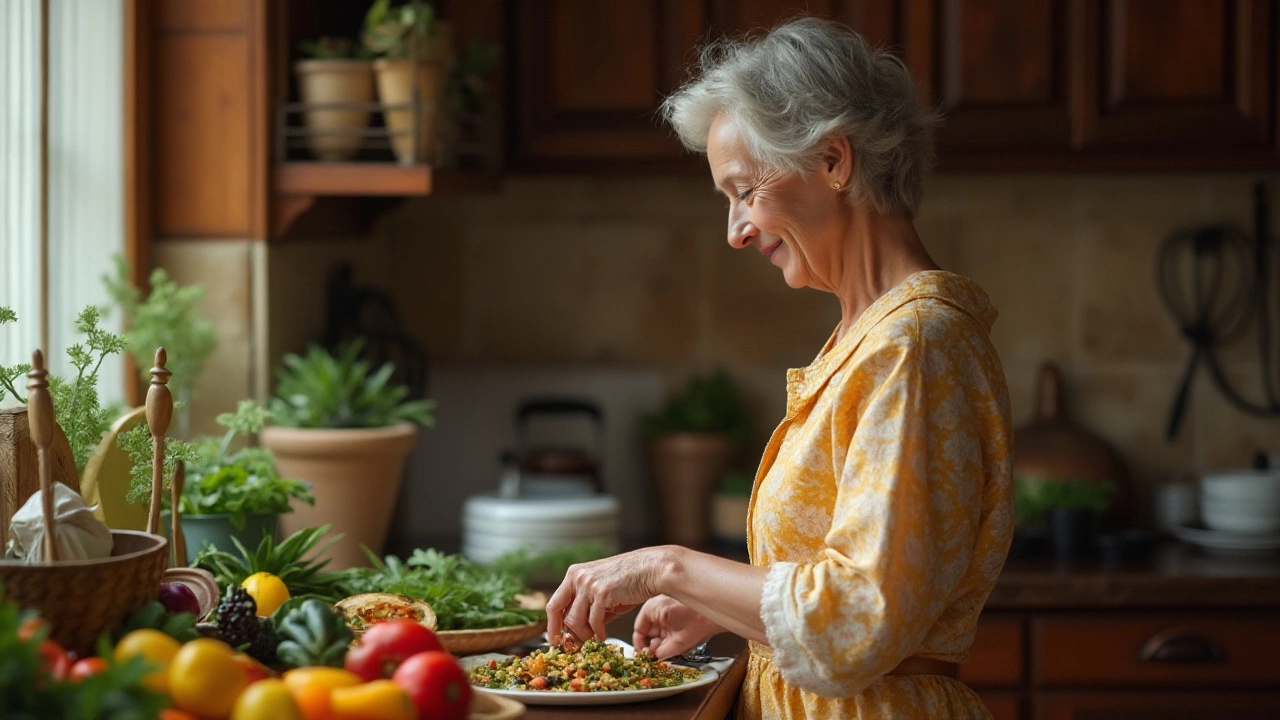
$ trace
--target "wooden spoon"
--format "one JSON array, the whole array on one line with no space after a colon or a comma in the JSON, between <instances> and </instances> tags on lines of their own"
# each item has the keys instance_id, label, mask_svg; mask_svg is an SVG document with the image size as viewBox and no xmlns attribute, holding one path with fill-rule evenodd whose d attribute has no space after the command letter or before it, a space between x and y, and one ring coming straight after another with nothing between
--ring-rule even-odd
<instances>
[{"instance_id":1,"label":"wooden spoon","mask_svg":"<svg viewBox=\"0 0 1280 720\"><path fill-rule=\"evenodd\" d=\"M53 437L54 411L48 388L47 372L42 351L38 349L33 352L31 370L27 373L29 394L27 404L29 430L32 441L37 450L38 472L42 497L42 510L45 527L43 542L43 562L52 563L57 561L55 534L54 500L49 452Z\"/></svg>"}]
</instances>

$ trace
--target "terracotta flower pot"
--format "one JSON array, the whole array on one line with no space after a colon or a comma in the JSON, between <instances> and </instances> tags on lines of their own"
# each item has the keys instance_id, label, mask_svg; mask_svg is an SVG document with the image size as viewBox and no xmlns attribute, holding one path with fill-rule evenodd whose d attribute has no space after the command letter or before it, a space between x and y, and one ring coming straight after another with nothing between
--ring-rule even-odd
<instances>
[{"instance_id":1,"label":"terracotta flower pot","mask_svg":"<svg viewBox=\"0 0 1280 720\"><path fill-rule=\"evenodd\" d=\"M718 483L728 469L732 456L732 447L728 438L720 435L692 433L682 433L664 436L654 441L650 448L651 465L662 521L664 539L668 542L693 547L705 547L709 541L710 499Z\"/></svg>"},{"instance_id":2,"label":"terracotta flower pot","mask_svg":"<svg viewBox=\"0 0 1280 720\"><path fill-rule=\"evenodd\" d=\"M406 165L432 161L435 157L443 91L446 78L446 65L441 61L422 60L417 63L416 77L413 63L408 60L381 59L374 62L379 102L387 106L413 104L415 79L420 110L418 115L416 142L413 131L414 115L410 109L384 110L386 125L391 132L391 145L399 163Z\"/></svg>"},{"instance_id":3,"label":"terracotta flower pot","mask_svg":"<svg viewBox=\"0 0 1280 720\"><path fill-rule=\"evenodd\" d=\"M370 103L374 102L374 79L371 61L364 60L312 59L299 61L294 64L301 100L307 104ZM371 114L369 110L351 109L330 109L326 110L310 110L305 113L306 126L315 133L308 138L310 150L320 159L329 162L339 162L352 159L359 150L362 138L358 131L368 126Z\"/></svg>"},{"instance_id":4,"label":"terracotta flower pot","mask_svg":"<svg viewBox=\"0 0 1280 720\"><path fill-rule=\"evenodd\" d=\"M316 502L313 508L299 502L293 512L281 517L281 534L286 536L302 528L330 524L335 532L345 536L326 553L332 561L328 569L339 569L367 564L361 545L381 555L407 457L416 444L419 429L409 422L385 428L359 429L310 429L270 427L261 432L262 445L274 451L279 472L283 477L301 479L311 483Z\"/></svg>"}]
</instances>

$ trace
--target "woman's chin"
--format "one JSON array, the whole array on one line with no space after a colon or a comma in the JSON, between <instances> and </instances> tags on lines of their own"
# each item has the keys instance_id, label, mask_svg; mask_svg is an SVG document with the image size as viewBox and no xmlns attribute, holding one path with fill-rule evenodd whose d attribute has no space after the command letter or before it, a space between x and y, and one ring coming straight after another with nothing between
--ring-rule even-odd
<instances>
[{"instance_id":1,"label":"woman's chin","mask_svg":"<svg viewBox=\"0 0 1280 720\"><path fill-rule=\"evenodd\" d=\"M808 286L799 272L795 271L788 266L783 266L782 270L783 274L784 280L788 286L794 289L800 289Z\"/></svg>"}]
</instances>

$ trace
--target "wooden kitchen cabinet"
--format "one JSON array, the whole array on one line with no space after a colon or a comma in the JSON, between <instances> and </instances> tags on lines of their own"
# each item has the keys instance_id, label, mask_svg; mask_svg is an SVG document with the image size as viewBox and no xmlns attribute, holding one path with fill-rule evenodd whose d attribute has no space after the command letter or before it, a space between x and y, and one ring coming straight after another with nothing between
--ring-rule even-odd
<instances>
[{"instance_id":1,"label":"wooden kitchen cabinet","mask_svg":"<svg viewBox=\"0 0 1280 720\"><path fill-rule=\"evenodd\" d=\"M1043 170L1268 168L1278 166L1276 0L711 0L680 2L673 0L525 0L508 6L515 15L515 86L511 155L515 167L543 169L571 166L597 169L670 165L683 154L655 112L662 97L677 86L702 39L766 28L801 11L847 23L876 44L901 54L920 84L921 93L946 115L937 137L941 169L1022 169Z\"/></svg>"},{"instance_id":2,"label":"wooden kitchen cabinet","mask_svg":"<svg viewBox=\"0 0 1280 720\"><path fill-rule=\"evenodd\" d=\"M1227 717L1233 720L1273 720L1280 715L1280 692L1211 693L1174 692L1157 694L1141 692L1122 693L1053 693L1037 698L1034 720L1220 720Z\"/></svg>"}]
</instances>

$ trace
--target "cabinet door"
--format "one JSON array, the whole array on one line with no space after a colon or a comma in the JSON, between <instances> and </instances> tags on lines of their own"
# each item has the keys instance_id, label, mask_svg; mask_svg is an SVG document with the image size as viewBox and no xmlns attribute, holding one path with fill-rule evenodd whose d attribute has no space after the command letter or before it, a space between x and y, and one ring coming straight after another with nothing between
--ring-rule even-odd
<instances>
[{"instance_id":1,"label":"cabinet door","mask_svg":"<svg viewBox=\"0 0 1280 720\"><path fill-rule=\"evenodd\" d=\"M679 143L654 113L663 96L678 85L706 26L704 3L681 0L524 0L514 4L517 64L515 82L513 164L527 166L569 166L590 161L670 161L684 154Z\"/></svg>"},{"instance_id":2,"label":"cabinet door","mask_svg":"<svg viewBox=\"0 0 1280 720\"><path fill-rule=\"evenodd\" d=\"M1047 155L1063 156L1071 150L1070 73L1073 48L1070 3L1066 0L910 0L906 22L907 56L914 75L945 117L936 137L940 161L945 167L1008 167L1037 165Z\"/></svg>"},{"instance_id":3,"label":"cabinet door","mask_svg":"<svg viewBox=\"0 0 1280 720\"><path fill-rule=\"evenodd\" d=\"M1107 694L1073 693L1037 694L1034 700L1034 719L1039 720L1220 720L1225 717L1234 720L1272 720L1280 715L1280 693L1216 693L1148 692L1140 693Z\"/></svg>"},{"instance_id":4,"label":"cabinet door","mask_svg":"<svg viewBox=\"0 0 1280 720\"><path fill-rule=\"evenodd\" d=\"M1147 165L1252 165L1273 163L1273 116L1275 52L1272 36L1274 3L1263 0L1083 0L1084 50L1085 67L1079 142L1092 154L1124 153L1149 159Z\"/></svg>"},{"instance_id":5,"label":"cabinet door","mask_svg":"<svg viewBox=\"0 0 1280 720\"><path fill-rule=\"evenodd\" d=\"M808 14L841 22L862 34L874 46L901 50L901 32L904 3L900 0L711 0L713 36L724 33L739 35L764 30L802 14Z\"/></svg>"}]
</instances>

